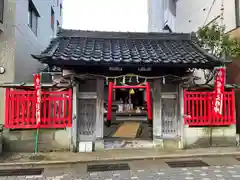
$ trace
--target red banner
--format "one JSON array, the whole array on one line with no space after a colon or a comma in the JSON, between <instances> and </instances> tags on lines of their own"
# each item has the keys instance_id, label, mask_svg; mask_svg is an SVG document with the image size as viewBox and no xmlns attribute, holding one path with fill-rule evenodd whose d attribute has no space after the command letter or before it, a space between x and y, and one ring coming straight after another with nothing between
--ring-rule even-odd
<instances>
[{"instance_id":1,"label":"red banner","mask_svg":"<svg viewBox=\"0 0 240 180\"><path fill-rule=\"evenodd\" d=\"M38 128L39 128L41 119L41 115L40 111L41 113L40 107L41 109L41 79L40 74L36 74L35 76L34 74L34 85L37 97L36 106L36 123Z\"/></svg>"},{"instance_id":2,"label":"red banner","mask_svg":"<svg viewBox=\"0 0 240 180\"><path fill-rule=\"evenodd\" d=\"M214 90L213 107L213 114L214 116L221 117L222 115L223 97L224 90L225 78L225 69L223 66L222 68L218 68L217 70L216 77L214 84Z\"/></svg>"}]
</instances>

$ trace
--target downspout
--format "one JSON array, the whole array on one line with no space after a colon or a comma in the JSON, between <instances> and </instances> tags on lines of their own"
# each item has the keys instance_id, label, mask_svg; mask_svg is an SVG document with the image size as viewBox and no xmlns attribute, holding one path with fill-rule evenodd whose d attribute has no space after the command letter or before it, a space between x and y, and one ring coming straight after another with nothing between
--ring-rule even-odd
<instances>
[{"instance_id":1,"label":"downspout","mask_svg":"<svg viewBox=\"0 0 240 180\"><path fill-rule=\"evenodd\" d=\"M240 16L239 12L240 14L239 10L240 12L239 8L239 4L240 6L239 0L235 0L235 16L236 24L236 28L240 26L240 19L239 14Z\"/></svg>"}]
</instances>

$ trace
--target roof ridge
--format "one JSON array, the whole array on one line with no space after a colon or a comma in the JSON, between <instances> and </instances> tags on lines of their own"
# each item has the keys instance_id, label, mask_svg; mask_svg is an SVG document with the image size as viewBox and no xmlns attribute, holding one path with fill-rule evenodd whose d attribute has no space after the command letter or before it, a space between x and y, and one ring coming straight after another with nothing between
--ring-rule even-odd
<instances>
[{"instance_id":1,"label":"roof ridge","mask_svg":"<svg viewBox=\"0 0 240 180\"><path fill-rule=\"evenodd\" d=\"M176 33L156 32L128 32L100 31L80 30L64 29L60 28L57 35L59 37L64 37L68 38L75 37L82 37L87 38L85 37L94 38L98 38L102 39L106 38L113 39L121 38L124 39L124 38L131 39L149 39L168 40L191 40L191 36L190 33Z\"/></svg>"}]
</instances>

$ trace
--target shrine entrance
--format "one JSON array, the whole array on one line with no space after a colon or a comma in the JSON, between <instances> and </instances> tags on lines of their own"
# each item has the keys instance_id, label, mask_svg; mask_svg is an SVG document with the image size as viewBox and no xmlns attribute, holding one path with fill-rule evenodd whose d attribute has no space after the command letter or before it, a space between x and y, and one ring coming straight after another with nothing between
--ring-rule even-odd
<instances>
[{"instance_id":1,"label":"shrine entrance","mask_svg":"<svg viewBox=\"0 0 240 180\"><path fill-rule=\"evenodd\" d=\"M108 88L107 105L105 106L106 114L105 118L104 137L106 143L107 141L105 148L107 146L111 146L111 148L142 147L147 144L152 146L152 122L153 118L152 113L152 103L150 82L146 81L142 82L143 83L132 82L128 84L122 82L118 85L116 81L108 81Z\"/></svg>"}]
</instances>

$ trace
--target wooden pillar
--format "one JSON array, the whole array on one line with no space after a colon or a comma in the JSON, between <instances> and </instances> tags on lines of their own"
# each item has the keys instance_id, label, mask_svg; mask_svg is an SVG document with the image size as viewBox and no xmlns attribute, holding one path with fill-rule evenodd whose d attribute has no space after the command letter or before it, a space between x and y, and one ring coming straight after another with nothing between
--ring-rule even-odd
<instances>
[{"instance_id":1,"label":"wooden pillar","mask_svg":"<svg viewBox=\"0 0 240 180\"><path fill-rule=\"evenodd\" d=\"M96 133L95 146L95 150L104 149L104 142L103 138L104 128L104 79L100 78L98 78L97 81L97 103L96 125Z\"/></svg>"},{"instance_id":2,"label":"wooden pillar","mask_svg":"<svg viewBox=\"0 0 240 180\"><path fill-rule=\"evenodd\" d=\"M153 96L152 100L153 98L153 142L156 147L163 147L162 132L162 128L161 111L161 80L157 79L155 81L154 79L152 86L153 90L152 94Z\"/></svg>"},{"instance_id":3,"label":"wooden pillar","mask_svg":"<svg viewBox=\"0 0 240 180\"><path fill-rule=\"evenodd\" d=\"M184 94L184 90L181 86L180 84L178 89L179 91L179 105L180 111L179 115L180 121L179 126L180 142L179 147L180 149L184 148L185 144L184 135L184 96L183 92Z\"/></svg>"},{"instance_id":4,"label":"wooden pillar","mask_svg":"<svg viewBox=\"0 0 240 180\"><path fill-rule=\"evenodd\" d=\"M77 85L73 87L72 100L72 128L67 128L68 133L69 131L70 140L71 138L70 149L71 151L76 152L77 150L77 118L78 120L77 115L77 99L78 87L78 83Z\"/></svg>"},{"instance_id":5,"label":"wooden pillar","mask_svg":"<svg viewBox=\"0 0 240 180\"><path fill-rule=\"evenodd\" d=\"M97 81L97 113L96 118L97 116L96 123L96 139L103 138L103 129L104 113L104 80L100 78L98 78Z\"/></svg>"}]
</instances>

